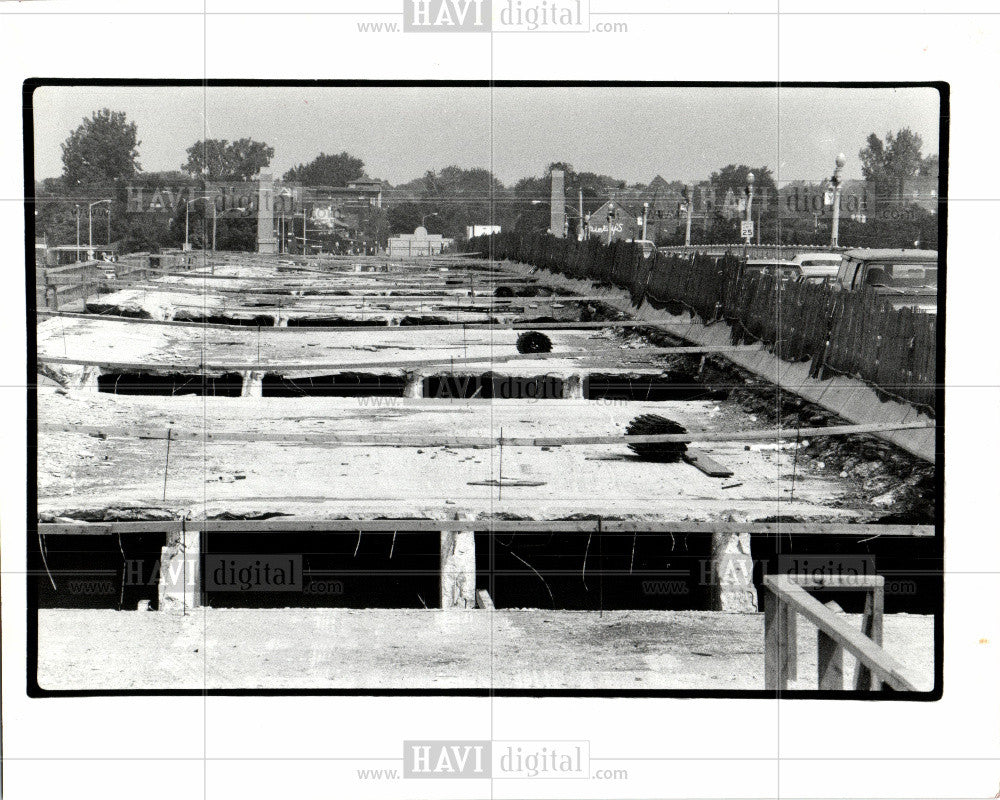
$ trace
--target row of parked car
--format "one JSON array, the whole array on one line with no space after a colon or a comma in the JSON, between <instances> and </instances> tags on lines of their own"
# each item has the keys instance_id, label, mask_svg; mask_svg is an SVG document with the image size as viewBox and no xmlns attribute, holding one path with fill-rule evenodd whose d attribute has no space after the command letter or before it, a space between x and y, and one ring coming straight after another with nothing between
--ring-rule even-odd
<instances>
[{"instance_id":1,"label":"row of parked car","mask_svg":"<svg viewBox=\"0 0 1000 800\"><path fill-rule=\"evenodd\" d=\"M910 307L934 314L937 308L938 278L937 251L912 249L852 249L842 253L826 252L801 252L792 259L747 259L745 269L778 276L782 280L829 285L836 290L858 291L870 286L894 307Z\"/></svg>"}]
</instances>

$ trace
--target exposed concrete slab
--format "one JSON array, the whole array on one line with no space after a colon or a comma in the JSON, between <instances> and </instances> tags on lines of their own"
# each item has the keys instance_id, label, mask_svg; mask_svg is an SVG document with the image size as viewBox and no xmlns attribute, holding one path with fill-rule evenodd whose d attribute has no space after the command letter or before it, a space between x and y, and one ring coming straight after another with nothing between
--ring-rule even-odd
<instances>
[{"instance_id":1,"label":"exposed concrete slab","mask_svg":"<svg viewBox=\"0 0 1000 800\"><path fill-rule=\"evenodd\" d=\"M546 358L519 359L516 343L520 330L423 329L419 326L340 331L336 328L320 331L279 331L269 327L240 330L150 325L94 316L90 319L49 317L38 324L38 352L41 357L74 358L134 365L136 371L214 363L260 365L259 371L267 373L269 364L341 364L338 369L278 370L282 374L309 375L351 370L399 375L414 367L376 365L381 362L438 361L440 366L421 368L426 375L454 371L469 375L491 370L504 375L531 376L537 375L580 376L582 371L657 373L668 369L670 355L644 352L644 348L624 345L611 329L545 331L554 348ZM64 365L53 365L57 372L68 368Z\"/></svg>"},{"instance_id":2,"label":"exposed concrete slab","mask_svg":"<svg viewBox=\"0 0 1000 800\"><path fill-rule=\"evenodd\" d=\"M176 514L241 515L280 513L329 518L419 517L445 520L462 511L483 519L499 514L532 519L562 519L585 513L606 518L749 522L785 514L821 522L870 517L879 510L844 506L840 499L851 485L838 478L800 473L790 500L794 446L763 448L720 442L699 447L734 472L741 485L723 489L731 480L709 477L687 463L653 464L637 459L625 445L503 448L503 476L540 482L540 486L499 487L469 484L500 475L500 450L331 445L269 441L224 442L172 441L168 466L165 441L42 432L39 437L39 512L47 517L76 516L80 510L124 508L167 509ZM494 436L502 429L505 436L623 434L630 420L642 413L659 413L691 429L728 430L758 427L749 416L735 408L702 401L643 403L559 400L430 401L401 398L251 398L130 396L72 392L67 395L39 388L39 421L116 427L197 429L216 433L265 431L271 434L357 433ZM163 501L165 469L167 473L167 500Z\"/></svg>"},{"instance_id":3,"label":"exposed concrete slab","mask_svg":"<svg viewBox=\"0 0 1000 800\"><path fill-rule=\"evenodd\" d=\"M447 612L414 610L289 609L203 609L186 616L130 611L40 610L38 683L46 689L283 689L294 688L355 689L432 688L483 689L748 690L764 688L763 614L642 611L560 612L547 610ZM921 692L933 689L933 617L897 613L885 617L884 648L902 663ZM798 678L789 689L816 689L816 629L803 621L798 627ZM842 615L849 625L860 628L861 615ZM844 670L850 675L855 661L847 656Z\"/></svg>"}]
</instances>

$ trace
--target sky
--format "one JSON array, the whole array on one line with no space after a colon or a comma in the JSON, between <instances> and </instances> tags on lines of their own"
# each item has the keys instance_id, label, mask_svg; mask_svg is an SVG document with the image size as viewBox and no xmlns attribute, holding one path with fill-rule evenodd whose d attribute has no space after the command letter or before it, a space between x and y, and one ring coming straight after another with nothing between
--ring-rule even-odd
<instances>
[{"instance_id":1,"label":"sky","mask_svg":"<svg viewBox=\"0 0 1000 800\"><path fill-rule=\"evenodd\" d=\"M450 165L491 168L506 186L525 176L540 176L553 161L568 161L576 170L606 174L630 182L648 183L657 173L669 180L700 180L729 163L769 166L779 182L790 180L820 181L832 174L834 158L841 151L847 156L844 178L862 178L858 153L870 133L884 134L907 126L922 137L924 155L938 152L939 95L929 88L888 89L709 87L201 87L42 87L34 93L36 179L58 176L62 172L60 144L97 108L124 111L138 126L143 171L177 170L186 159L185 149L202 138L238 139L244 137L265 141L276 149L270 168L276 177L319 154L346 151L365 161L367 175L399 184Z\"/></svg>"}]
</instances>

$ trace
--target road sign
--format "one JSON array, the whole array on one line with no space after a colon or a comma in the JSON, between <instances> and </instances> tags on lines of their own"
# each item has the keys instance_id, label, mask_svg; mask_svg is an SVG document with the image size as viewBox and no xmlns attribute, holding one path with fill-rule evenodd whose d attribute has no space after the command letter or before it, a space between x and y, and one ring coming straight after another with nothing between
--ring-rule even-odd
<instances>
[{"instance_id":1,"label":"road sign","mask_svg":"<svg viewBox=\"0 0 1000 800\"><path fill-rule=\"evenodd\" d=\"M747 221L741 221L741 237L748 239L752 238L754 233L754 224L752 220Z\"/></svg>"}]
</instances>

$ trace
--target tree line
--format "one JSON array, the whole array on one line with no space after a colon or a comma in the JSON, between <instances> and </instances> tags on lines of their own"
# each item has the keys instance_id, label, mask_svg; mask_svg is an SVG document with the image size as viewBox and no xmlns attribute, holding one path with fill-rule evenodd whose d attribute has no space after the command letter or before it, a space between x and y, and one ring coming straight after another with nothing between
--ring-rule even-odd
<instances>
[{"instance_id":1,"label":"tree line","mask_svg":"<svg viewBox=\"0 0 1000 800\"><path fill-rule=\"evenodd\" d=\"M87 242L88 222L94 218L95 243L111 239L122 251L158 249L182 244L187 226L188 238L197 247L209 245L210 217L202 202L176 208L167 226L157 215L126 213L127 187L206 182L247 182L269 167L275 151L271 145L248 138L198 140L185 150L186 159L176 172L144 173L139 158L138 128L122 111L96 110L62 143L62 175L36 183L36 233L45 235L50 243L73 244L82 225L81 243ZM363 223L381 245L390 233L410 232L422 225L432 232L462 240L469 226L491 224L524 235L548 231L550 220L550 183L552 170L564 171L568 233L574 235L584 223L584 217L615 197L641 214L643 202L651 203L647 235L667 245L683 242L683 184L658 178L650 185L630 183L608 175L575 170L572 164L554 161L538 176L524 177L507 187L487 169L447 166L395 187L383 181L384 210L365 214ZM906 128L881 138L873 132L858 154L874 212L866 222L841 218L841 243L862 246L936 246L937 218L902 197L907 179L937 174L937 155L923 156L921 138ZM829 227L822 231L812 213L790 219L779 210L777 186L770 167L730 164L713 173L703 185L718 200L709 208L702 207L691 234L693 243L732 241L739 239L739 215L721 201L743 198L749 171L755 174L754 221L761 227L763 241L824 244L829 238ZM346 152L321 154L284 172L281 179L310 187L344 186L353 181L369 179L363 160ZM256 244L256 221L245 216L226 216L216 220L216 243L219 249L252 250ZM89 204L110 199L88 213Z\"/></svg>"}]
</instances>

